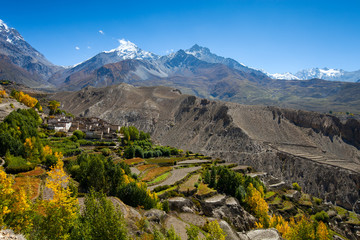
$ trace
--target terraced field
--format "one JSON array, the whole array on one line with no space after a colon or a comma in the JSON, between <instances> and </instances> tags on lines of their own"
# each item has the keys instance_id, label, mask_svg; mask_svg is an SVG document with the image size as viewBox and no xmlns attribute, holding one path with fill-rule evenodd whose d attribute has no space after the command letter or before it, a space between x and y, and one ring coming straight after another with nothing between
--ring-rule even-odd
<instances>
[{"instance_id":1,"label":"terraced field","mask_svg":"<svg viewBox=\"0 0 360 240\"><path fill-rule=\"evenodd\" d=\"M167 185L172 185L186 177L189 173L199 170L202 167L192 167L188 168L184 168L174 169L171 171L172 175L169 178L162 182L158 184L148 187L148 189L153 190L155 187Z\"/></svg>"}]
</instances>

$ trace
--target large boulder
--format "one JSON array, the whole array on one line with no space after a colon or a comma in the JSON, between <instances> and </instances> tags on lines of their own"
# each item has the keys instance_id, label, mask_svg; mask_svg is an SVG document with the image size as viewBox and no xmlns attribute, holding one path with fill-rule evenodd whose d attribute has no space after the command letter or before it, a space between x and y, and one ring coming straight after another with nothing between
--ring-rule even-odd
<instances>
[{"instance_id":1,"label":"large boulder","mask_svg":"<svg viewBox=\"0 0 360 240\"><path fill-rule=\"evenodd\" d=\"M249 240L280 240L282 239L280 235L276 229L258 229L247 232L246 235L248 236Z\"/></svg>"},{"instance_id":2,"label":"large boulder","mask_svg":"<svg viewBox=\"0 0 360 240\"><path fill-rule=\"evenodd\" d=\"M229 222L231 222L234 227L239 231L247 231L254 227L256 220L253 216L243 209L238 200L232 197L227 197L224 195L218 195L201 202L203 211L205 215L209 217L213 217L219 219L225 219Z\"/></svg>"},{"instance_id":3,"label":"large boulder","mask_svg":"<svg viewBox=\"0 0 360 240\"><path fill-rule=\"evenodd\" d=\"M195 207L194 203L190 200L186 198L182 197L174 197L168 199L169 207L171 210L181 212L194 212Z\"/></svg>"}]
</instances>

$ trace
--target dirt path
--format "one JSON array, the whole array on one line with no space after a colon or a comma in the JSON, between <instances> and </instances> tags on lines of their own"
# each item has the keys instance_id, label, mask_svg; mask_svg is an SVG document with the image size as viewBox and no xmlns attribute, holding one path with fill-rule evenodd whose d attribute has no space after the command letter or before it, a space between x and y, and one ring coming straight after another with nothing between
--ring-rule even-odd
<instances>
[{"instance_id":1,"label":"dirt path","mask_svg":"<svg viewBox=\"0 0 360 240\"><path fill-rule=\"evenodd\" d=\"M176 183L178 181L182 179L188 175L186 174L196 171L202 167L189 167L191 168L186 168L174 169L171 171L172 175L167 179L159 184L148 187L148 189L153 190L155 187L167 185L172 185Z\"/></svg>"}]
</instances>

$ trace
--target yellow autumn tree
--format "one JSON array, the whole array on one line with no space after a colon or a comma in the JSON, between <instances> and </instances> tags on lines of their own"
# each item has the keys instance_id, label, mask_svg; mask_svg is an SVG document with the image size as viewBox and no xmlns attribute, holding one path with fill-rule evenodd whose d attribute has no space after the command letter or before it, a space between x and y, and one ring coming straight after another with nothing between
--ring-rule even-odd
<instances>
[{"instance_id":1,"label":"yellow autumn tree","mask_svg":"<svg viewBox=\"0 0 360 240\"><path fill-rule=\"evenodd\" d=\"M12 196L14 192L14 190L12 187L13 183L13 179L6 174L3 170L4 169L0 168L0 226L4 226L5 224L4 223L6 215L10 213L11 211L10 209Z\"/></svg>"},{"instance_id":2,"label":"yellow autumn tree","mask_svg":"<svg viewBox=\"0 0 360 240\"><path fill-rule=\"evenodd\" d=\"M209 222L205 227L208 233L206 236L206 240L225 240L226 235L221 228L218 222L218 221L214 220L216 221Z\"/></svg>"},{"instance_id":3,"label":"yellow autumn tree","mask_svg":"<svg viewBox=\"0 0 360 240\"><path fill-rule=\"evenodd\" d=\"M6 91L4 90L0 90L0 97L3 97L1 98L7 97Z\"/></svg>"},{"instance_id":4,"label":"yellow autumn tree","mask_svg":"<svg viewBox=\"0 0 360 240\"><path fill-rule=\"evenodd\" d=\"M290 224L289 222L290 227L290 231L286 234L283 237L288 240L312 240L316 239L315 236L315 231L314 226L310 219L304 216L302 216L300 220L296 221L292 217L290 220Z\"/></svg>"},{"instance_id":5,"label":"yellow autumn tree","mask_svg":"<svg viewBox=\"0 0 360 240\"><path fill-rule=\"evenodd\" d=\"M23 188L18 191L15 191L13 187L14 182L12 178L5 173L1 168L0 170L0 225L6 228L10 228L18 233L27 233L31 230L32 226L32 205L29 199Z\"/></svg>"},{"instance_id":6,"label":"yellow autumn tree","mask_svg":"<svg viewBox=\"0 0 360 240\"><path fill-rule=\"evenodd\" d=\"M318 240L328 240L332 239L329 233L327 226L321 221L320 221L317 228L316 235Z\"/></svg>"},{"instance_id":7,"label":"yellow autumn tree","mask_svg":"<svg viewBox=\"0 0 360 240\"><path fill-rule=\"evenodd\" d=\"M69 182L70 178L65 172L63 168L63 161L59 158L63 155L57 152L53 155L59 157L57 164L47 173L48 177L46 183L46 187L51 190L52 196L50 200L43 201L42 205L39 209L43 209L44 219L41 227L42 235L46 236L46 239L69 239L69 232L78 217L78 200L71 196L71 191L68 187Z\"/></svg>"},{"instance_id":8,"label":"yellow autumn tree","mask_svg":"<svg viewBox=\"0 0 360 240\"><path fill-rule=\"evenodd\" d=\"M261 195L263 194L259 191L250 183L247 189L248 194L245 200L248 205L257 218L259 218L260 224L258 224L258 227L263 226L267 226L268 224L269 219L268 212L269 208L268 205Z\"/></svg>"},{"instance_id":9,"label":"yellow autumn tree","mask_svg":"<svg viewBox=\"0 0 360 240\"><path fill-rule=\"evenodd\" d=\"M52 150L50 146L47 145L43 147L43 154L45 157L49 155L52 155Z\"/></svg>"},{"instance_id":10,"label":"yellow autumn tree","mask_svg":"<svg viewBox=\"0 0 360 240\"><path fill-rule=\"evenodd\" d=\"M272 228L276 228L282 236L284 236L288 235L291 230L288 222L280 215L272 215L270 218L269 223L269 227Z\"/></svg>"}]
</instances>

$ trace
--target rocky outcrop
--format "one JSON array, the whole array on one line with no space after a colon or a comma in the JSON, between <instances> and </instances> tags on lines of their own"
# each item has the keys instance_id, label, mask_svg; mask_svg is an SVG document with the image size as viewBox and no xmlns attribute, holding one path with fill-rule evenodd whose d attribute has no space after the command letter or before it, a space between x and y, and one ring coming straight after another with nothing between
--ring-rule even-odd
<instances>
[{"instance_id":1,"label":"rocky outcrop","mask_svg":"<svg viewBox=\"0 0 360 240\"><path fill-rule=\"evenodd\" d=\"M235 227L239 231L248 231L255 226L256 219L250 214L242 208L237 199L223 195L217 195L201 201L202 212L207 216L219 219L225 219Z\"/></svg>"}]
</instances>

